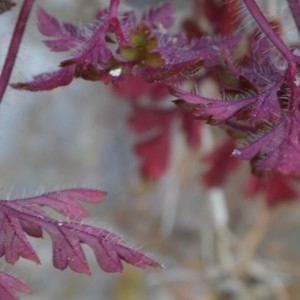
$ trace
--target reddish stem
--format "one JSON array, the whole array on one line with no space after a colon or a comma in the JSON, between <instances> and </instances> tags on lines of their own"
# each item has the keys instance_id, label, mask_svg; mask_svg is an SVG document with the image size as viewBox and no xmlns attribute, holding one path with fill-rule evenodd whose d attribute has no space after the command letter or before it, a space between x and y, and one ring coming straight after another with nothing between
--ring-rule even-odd
<instances>
[{"instance_id":1,"label":"reddish stem","mask_svg":"<svg viewBox=\"0 0 300 300\"><path fill-rule=\"evenodd\" d=\"M0 79L0 102L1 102L9 81L15 62L19 49L21 42L25 29L27 22L29 16L35 0L24 0L22 7L20 11L18 19L13 33L5 61L1 74Z\"/></svg>"},{"instance_id":2,"label":"reddish stem","mask_svg":"<svg viewBox=\"0 0 300 300\"><path fill-rule=\"evenodd\" d=\"M255 0L244 0L244 2L248 10L256 21L258 25L259 25L261 29L275 46L289 62L291 62L295 61L295 56L286 45L283 41L273 29L259 7L256 3Z\"/></svg>"},{"instance_id":3,"label":"reddish stem","mask_svg":"<svg viewBox=\"0 0 300 300\"><path fill-rule=\"evenodd\" d=\"M119 0L111 0L109 11L110 12L110 16L115 17L117 17L117 15L119 4Z\"/></svg>"}]
</instances>

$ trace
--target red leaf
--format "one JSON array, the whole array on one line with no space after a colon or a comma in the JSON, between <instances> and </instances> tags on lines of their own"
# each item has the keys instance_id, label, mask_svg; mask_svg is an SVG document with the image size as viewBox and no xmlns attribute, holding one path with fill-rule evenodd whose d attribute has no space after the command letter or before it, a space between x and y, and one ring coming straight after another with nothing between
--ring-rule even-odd
<instances>
[{"instance_id":1,"label":"red leaf","mask_svg":"<svg viewBox=\"0 0 300 300\"><path fill-rule=\"evenodd\" d=\"M154 27L159 25L160 24L167 28L173 25L174 21L174 17L175 9L174 5L171 3L166 3L157 8L153 9L154 8L150 9L143 14L142 19L142 20L147 22L149 24Z\"/></svg>"},{"instance_id":2,"label":"red leaf","mask_svg":"<svg viewBox=\"0 0 300 300\"><path fill-rule=\"evenodd\" d=\"M100 267L105 271L110 272L118 272L122 270L122 260L139 267L152 266L157 268L160 264L139 252L125 245L121 238L106 230L74 222L58 221L54 220L39 208L39 206L48 206L69 217L69 216L81 219L88 214L75 200L81 199L84 201L93 203L101 201L105 194L103 191L87 189L71 189L58 192L47 193L36 197L6 201L4 200L0 201L1 220L0 227L0 256L5 255L6 259L9 263L15 263L21 257L39 262L38 258L35 253L25 235L25 232L32 236L41 237L41 231L46 230L49 234L53 242L53 263L56 268L63 269L69 267L74 271L82 273L90 274L90 269L86 260L81 244L84 243L90 246L94 252ZM78 215L75 214L78 209Z\"/></svg>"},{"instance_id":3,"label":"red leaf","mask_svg":"<svg viewBox=\"0 0 300 300\"><path fill-rule=\"evenodd\" d=\"M40 6L37 11L38 27L41 33L46 36L56 38L52 40L47 40L43 42L53 51L66 51L71 49L75 47L79 43L85 40L85 38L81 33L79 28L69 23L61 23L54 17L49 14L43 9Z\"/></svg>"},{"instance_id":4,"label":"red leaf","mask_svg":"<svg viewBox=\"0 0 300 300\"><path fill-rule=\"evenodd\" d=\"M225 121L230 118L243 108L253 102L253 97L247 99L236 101L227 101L208 98L193 94L194 93L184 91L179 88L174 87L171 91L173 95L175 95L181 99L173 101L179 106L185 107L185 102L194 106L196 116L201 119L208 120L212 119L216 121Z\"/></svg>"},{"instance_id":5,"label":"red leaf","mask_svg":"<svg viewBox=\"0 0 300 300\"><path fill-rule=\"evenodd\" d=\"M193 112L186 111L181 109L180 113L180 117L182 118L181 122L181 126L184 133L186 137L187 143L190 147L191 149L195 149L200 146L201 137L200 133L200 129L203 123L198 120L195 120L195 117Z\"/></svg>"},{"instance_id":6,"label":"red leaf","mask_svg":"<svg viewBox=\"0 0 300 300\"><path fill-rule=\"evenodd\" d=\"M136 154L141 158L141 173L145 176L152 179L157 179L161 177L166 170L169 164L171 150L170 139L170 132L172 120L176 114L176 110L170 110L155 108L148 108L134 107L134 111L129 121L129 125L132 130L140 134L143 133L140 140L136 143L135 150Z\"/></svg>"},{"instance_id":7,"label":"red leaf","mask_svg":"<svg viewBox=\"0 0 300 300\"><path fill-rule=\"evenodd\" d=\"M273 171L289 175L294 175L296 176L300 175L300 151L299 132L300 120L298 111L294 111L293 113L287 113L278 124L255 136L255 139L247 145L239 149L234 151L233 155L240 159L251 159L254 171L255 172Z\"/></svg>"},{"instance_id":8,"label":"red leaf","mask_svg":"<svg viewBox=\"0 0 300 300\"><path fill-rule=\"evenodd\" d=\"M7 300L19 300L19 298L17 294L17 292L21 292L29 294L31 294L31 290L27 284L20 280L8 274L1 272L0 273L0 299Z\"/></svg>"},{"instance_id":9,"label":"red leaf","mask_svg":"<svg viewBox=\"0 0 300 300\"><path fill-rule=\"evenodd\" d=\"M159 263L139 252L125 245L120 237L106 230L82 224L66 222L58 222L49 226L45 227L53 241L53 263L55 267L62 270L69 266L75 272L90 274L90 270L80 243L84 243L88 245L93 249L99 265L105 272L121 272L123 268L122 266L121 259L135 266L143 268L147 266L158 267L162 267Z\"/></svg>"},{"instance_id":10,"label":"red leaf","mask_svg":"<svg viewBox=\"0 0 300 300\"><path fill-rule=\"evenodd\" d=\"M158 101L163 99L169 94L167 88L164 84L158 83L149 83L140 77L131 75L129 75L124 78L124 82L120 85L114 85L113 90L116 94L123 98L128 98L131 102L136 102L141 99L142 96L147 95L151 101Z\"/></svg>"},{"instance_id":11,"label":"red leaf","mask_svg":"<svg viewBox=\"0 0 300 300\"><path fill-rule=\"evenodd\" d=\"M71 219L79 221L90 214L78 203L78 200L87 202L92 203L97 203L101 202L106 195L106 193L102 191L89 189L75 188L56 192L52 192L40 195L40 196L22 199L16 201L22 202L22 206L35 204L43 206L47 206L57 211L63 215Z\"/></svg>"},{"instance_id":12,"label":"red leaf","mask_svg":"<svg viewBox=\"0 0 300 300\"><path fill-rule=\"evenodd\" d=\"M5 255L5 258L8 263L13 264L21 257L35 262L38 264L40 264L39 258L29 242L18 219L14 216L2 212L0 215L0 256Z\"/></svg>"},{"instance_id":13,"label":"red leaf","mask_svg":"<svg viewBox=\"0 0 300 300\"><path fill-rule=\"evenodd\" d=\"M239 164L239 160L235 158L231 157L232 151L234 147L233 139L227 139L221 146L214 150L211 154L204 158L204 161L210 165L208 170L203 174L203 180L207 187L212 187L221 186L226 180L229 175L233 171L237 168Z\"/></svg>"},{"instance_id":14,"label":"red leaf","mask_svg":"<svg viewBox=\"0 0 300 300\"><path fill-rule=\"evenodd\" d=\"M20 83L11 84L12 87L18 89L33 91L43 91L50 90L57 87L64 86L65 86L72 82L73 79L75 75L75 67L76 66L72 65L71 66L65 67L53 72L45 73L33 77L34 80L30 82Z\"/></svg>"},{"instance_id":15,"label":"red leaf","mask_svg":"<svg viewBox=\"0 0 300 300\"><path fill-rule=\"evenodd\" d=\"M245 192L248 197L251 197L257 194L261 191L265 194L265 200L268 206L274 206L282 203L295 201L299 195L299 194L293 186L292 183L292 178L285 176L281 174L277 173L278 174L273 174L269 177L265 179L259 179L253 176L250 177L246 188Z\"/></svg>"}]
</instances>

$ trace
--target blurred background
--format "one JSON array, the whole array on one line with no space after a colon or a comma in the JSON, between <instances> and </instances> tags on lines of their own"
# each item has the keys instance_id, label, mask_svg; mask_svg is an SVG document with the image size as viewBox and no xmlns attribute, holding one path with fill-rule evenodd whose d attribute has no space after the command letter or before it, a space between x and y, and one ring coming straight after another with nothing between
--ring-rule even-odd
<instances>
[{"instance_id":1,"label":"blurred background","mask_svg":"<svg viewBox=\"0 0 300 300\"><path fill-rule=\"evenodd\" d=\"M50 92L32 93L8 89L0 109L0 191L2 199L13 199L18 197L35 195L41 192L79 186L99 188L109 192L106 201L100 205L86 205L92 216L85 222L109 229L121 235L127 242L152 255L167 267L163 270L141 270L126 266L122 274L107 274L99 270L91 249L85 248L93 273L91 277L74 273L68 270L61 272L52 267L51 242L46 235L45 240L32 240L42 261L41 267L22 260L13 267L6 265L2 258L2 268L24 280L32 287L33 295L20 297L27 300L83 300L210 300L233 299L244 300L300 299L300 246L300 208L297 202L274 209L267 209L261 199L244 200L242 184L250 170L247 163L232 177L224 188L206 191L199 180L198 171L201 167L200 152L191 152L184 148L181 133L174 134L173 145L177 152L176 160L162 180L157 183L144 182L139 176L138 170L139 162L133 153L135 135L124 125L130 112L128 103L111 92L110 88L100 83L74 80L71 85ZM35 10L31 17L11 81L24 81L39 73L55 69L64 56L60 54L49 52L41 41L43 37L36 30ZM92 20L97 10L107 5L109 1L91 0L40 0L38 4L61 20L83 24ZM0 17L0 58L2 63L17 15L21 0L17 7ZM125 0L121 9L129 7L139 11L148 3L155 4L160 1ZM191 2L175 0L181 15L189 12ZM222 136L222 132L207 133L203 143L212 143L211 136Z\"/></svg>"}]
</instances>

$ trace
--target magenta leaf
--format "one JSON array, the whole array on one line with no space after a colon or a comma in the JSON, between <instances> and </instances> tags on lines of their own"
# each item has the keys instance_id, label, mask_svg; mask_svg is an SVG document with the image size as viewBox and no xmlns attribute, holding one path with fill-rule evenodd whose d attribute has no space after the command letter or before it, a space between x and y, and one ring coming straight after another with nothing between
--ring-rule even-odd
<instances>
[{"instance_id":1,"label":"magenta leaf","mask_svg":"<svg viewBox=\"0 0 300 300\"><path fill-rule=\"evenodd\" d=\"M38 27L41 33L46 36L56 38L53 40L47 40L43 42L53 51L66 51L71 49L75 47L78 43L83 41L84 37L80 31L79 28L69 23L64 23L60 24L60 22L54 17L50 15L43 9L40 6L37 11Z\"/></svg>"},{"instance_id":2,"label":"magenta leaf","mask_svg":"<svg viewBox=\"0 0 300 300\"><path fill-rule=\"evenodd\" d=\"M142 17L142 20L147 22L147 23L153 27L161 25L166 28L168 28L172 26L174 22L174 17L175 9L174 5L170 3L166 3L157 8L152 8L145 12Z\"/></svg>"},{"instance_id":3,"label":"magenta leaf","mask_svg":"<svg viewBox=\"0 0 300 300\"><path fill-rule=\"evenodd\" d=\"M35 76L33 81L25 83L19 83L11 84L12 87L17 89L33 91L40 91L51 90L54 88L68 85L73 80L75 73L75 67L73 66L69 66L50 73L45 73Z\"/></svg>"},{"instance_id":4,"label":"magenta leaf","mask_svg":"<svg viewBox=\"0 0 300 300\"><path fill-rule=\"evenodd\" d=\"M282 174L276 173L266 178L262 179L258 179L257 177L251 176L247 184L245 192L246 196L253 198L253 196L257 195L259 192L263 192L265 197L266 204L271 207L273 207L281 203L295 201L299 197L299 193L295 187L292 178Z\"/></svg>"},{"instance_id":5,"label":"magenta leaf","mask_svg":"<svg viewBox=\"0 0 300 300\"><path fill-rule=\"evenodd\" d=\"M232 139L228 139L214 150L208 156L204 157L203 161L209 165L208 169L204 172L202 179L206 186L210 188L214 187L218 187L222 186L232 172L235 171L240 164L239 160L230 156L234 148L234 143Z\"/></svg>"},{"instance_id":6,"label":"magenta leaf","mask_svg":"<svg viewBox=\"0 0 300 300\"><path fill-rule=\"evenodd\" d=\"M185 106L189 107L189 103L191 108L195 108L195 114L198 118L206 120L224 121L230 118L240 110L254 101L253 97L246 99L234 101L229 101L213 99L200 96L193 93L184 91L179 88L171 88L171 93L180 99L174 101L177 105L184 108Z\"/></svg>"},{"instance_id":7,"label":"magenta leaf","mask_svg":"<svg viewBox=\"0 0 300 300\"><path fill-rule=\"evenodd\" d=\"M168 94L168 88L164 84L160 83L148 83L140 77L131 75L124 78L124 83L121 85L114 85L113 90L117 95L123 98L126 98L133 102L138 102L143 96L147 96L150 101L159 101L166 98Z\"/></svg>"},{"instance_id":8,"label":"magenta leaf","mask_svg":"<svg viewBox=\"0 0 300 300\"><path fill-rule=\"evenodd\" d=\"M50 230L49 233L55 242L54 247L54 264L56 268L63 269L69 265L73 271L90 274L90 272L80 244L84 243L88 245L93 249L99 265L105 272L121 272L123 268L122 265L121 260L138 267L143 268L147 266L158 267L162 267L159 263L139 252L125 245L121 238L114 234L106 230L86 225L75 223L60 223L61 231L61 235L57 236L57 229L52 233Z\"/></svg>"},{"instance_id":9,"label":"magenta leaf","mask_svg":"<svg viewBox=\"0 0 300 300\"><path fill-rule=\"evenodd\" d=\"M139 252L125 245L122 239L109 231L91 226L78 223L83 218L88 215L87 211L80 205L76 202L79 200L92 203L100 202L106 194L105 192L98 190L77 188L55 192L46 193L39 196L22 199L0 201L0 226L0 256L5 256L7 262L13 264L21 257L40 263L37 255L30 244L26 236L26 233L34 237L42 237L42 230L47 231L53 242L53 263L55 267L62 270L69 267L76 272L90 274L91 272L85 257L81 244L84 243L90 246L94 252L100 267L107 272L120 272L122 269L122 260L139 267L144 267L148 266L159 267L159 263ZM52 218L41 209L40 206L47 206L57 211L63 215L76 221L58 221Z\"/></svg>"},{"instance_id":10,"label":"magenta leaf","mask_svg":"<svg viewBox=\"0 0 300 300\"><path fill-rule=\"evenodd\" d=\"M199 122L199 121L195 119L195 115L194 112L191 112L183 110L181 112L180 110L181 123L181 127L186 137L186 141L188 145L191 149L196 149L199 147L201 140L200 129L203 124L203 122Z\"/></svg>"},{"instance_id":11,"label":"magenta leaf","mask_svg":"<svg viewBox=\"0 0 300 300\"><path fill-rule=\"evenodd\" d=\"M142 134L135 147L135 151L141 160L141 174L147 178L156 179L162 176L169 164L171 149L171 141L170 137L171 131L171 125L176 113L175 109L169 110L165 109L151 108L134 107L134 111L129 121L129 125L132 130L137 133Z\"/></svg>"},{"instance_id":12,"label":"magenta leaf","mask_svg":"<svg viewBox=\"0 0 300 300\"><path fill-rule=\"evenodd\" d=\"M50 39L44 42L54 51L61 51L70 50L69 57L60 63L61 69L52 73L46 73L36 76L32 82L18 83L11 85L15 88L35 91L51 89L71 83L73 78L81 78L92 81L102 81L106 83L119 84L126 77L131 75L138 76L148 82L167 82L171 79L177 81L195 73L202 67L209 68L219 64L220 50L224 48L231 50L235 48L238 38L203 38L191 41L183 34L176 34L162 33L161 29L158 24L168 27L172 24L171 15L174 7L170 4L166 4L156 9L150 10L138 21L134 11L130 11L117 15L118 0L112 4L110 10L104 9L97 14L97 21L93 26L87 25L83 30L69 23L61 23L54 17L50 15L40 8L38 10L39 30ZM72 66L74 68L63 70Z\"/></svg>"},{"instance_id":13,"label":"magenta leaf","mask_svg":"<svg viewBox=\"0 0 300 300\"><path fill-rule=\"evenodd\" d=\"M57 192L52 192L40 195L36 197L26 198L19 200L15 200L15 203L18 202L23 206L30 206L33 204L50 207L65 216L73 220L79 221L90 214L78 203L78 200L83 201L90 203L97 203L101 202L106 195L106 193L102 191L89 189L75 188L73 189L64 190Z\"/></svg>"},{"instance_id":14,"label":"magenta leaf","mask_svg":"<svg viewBox=\"0 0 300 300\"><path fill-rule=\"evenodd\" d=\"M251 159L254 170L258 172L263 171L276 171L280 173L298 176L300 173L300 153L299 130L300 122L299 113L298 111L293 114L289 113L281 119L279 123L270 128L266 129L257 135L252 142L245 146L238 149L233 152L234 156L241 159Z\"/></svg>"},{"instance_id":15,"label":"magenta leaf","mask_svg":"<svg viewBox=\"0 0 300 300\"><path fill-rule=\"evenodd\" d=\"M29 242L26 236L18 219L12 215L11 216L1 211L0 218L0 256L4 255L7 262L11 264L15 264L21 256L26 259L31 260L38 264L40 264L39 258Z\"/></svg>"},{"instance_id":16,"label":"magenta leaf","mask_svg":"<svg viewBox=\"0 0 300 300\"><path fill-rule=\"evenodd\" d=\"M27 284L20 280L10 275L3 272L0 272L0 299L7 300L19 300L19 296L18 298L17 292L21 292L29 294L31 294L31 290Z\"/></svg>"}]
</instances>

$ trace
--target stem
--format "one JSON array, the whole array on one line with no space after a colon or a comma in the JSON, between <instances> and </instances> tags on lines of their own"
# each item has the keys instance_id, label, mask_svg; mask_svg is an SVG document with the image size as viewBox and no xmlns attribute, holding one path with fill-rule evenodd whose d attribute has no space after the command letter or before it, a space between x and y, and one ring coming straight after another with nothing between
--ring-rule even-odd
<instances>
[{"instance_id":1,"label":"stem","mask_svg":"<svg viewBox=\"0 0 300 300\"><path fill-rule=\"evenodd\" d=\"M298 0L287 0L289 7L298 30L299 35L300 33L300 5Z\"/></svg>"},{"instance_id":2,"label":"stem","mask_svg":"<svg viewBox=\"0 0 300 300\"><path fill-rule=\"evenodd\" d=\"M34 0L24 0L22 7L20 11L18 19L13 33L5 61L1 74L0 79L0 102L1 102L9 81L15 62L18 53L22 38L24 33L28 18L34 3Z\"/></svg>"},{"instance_id":3,"label":"stem","mask_svg":"<svg viewBox=\"0 0 300 300\"><path fill-rule=\"evenodd\" d=\"M117 17L118 8L119 6L119 1L121 0L111 0L109 11L111 17Z\"/></svg>"},{"instance_id":4,"label":"stem","mask_svg":"<svg viewBox=\"0 0 300 300\"><path fill-rule=\"evenodd\" d=\"M286 59L290 62L295 61L295 56L289 49L282 40L275 32L264 15L263 14L261 10L256 3L255 0L244 0L244 3L250 13L262 30L267 36L270 40Z\"/></svg>"}]
</instances>

